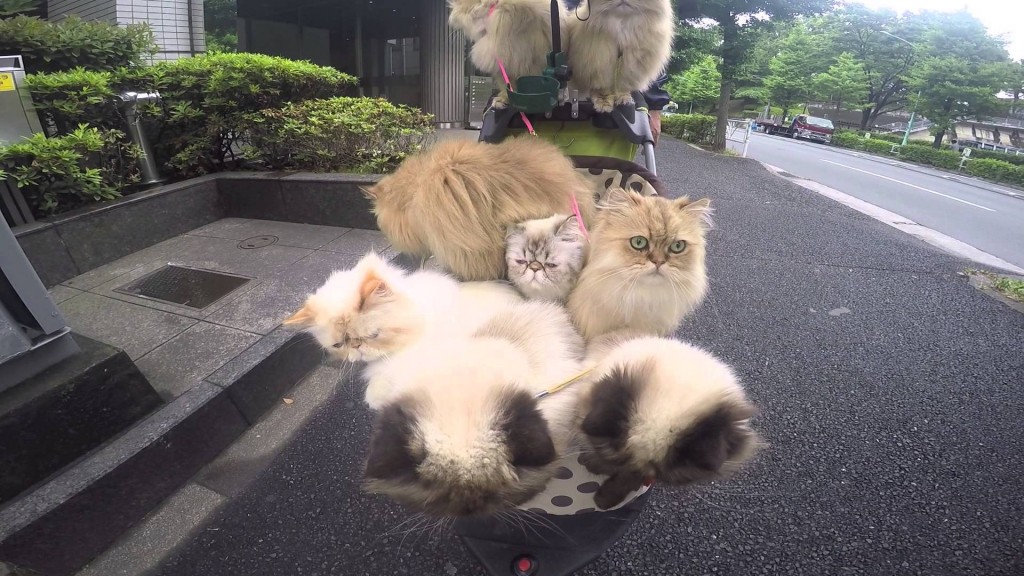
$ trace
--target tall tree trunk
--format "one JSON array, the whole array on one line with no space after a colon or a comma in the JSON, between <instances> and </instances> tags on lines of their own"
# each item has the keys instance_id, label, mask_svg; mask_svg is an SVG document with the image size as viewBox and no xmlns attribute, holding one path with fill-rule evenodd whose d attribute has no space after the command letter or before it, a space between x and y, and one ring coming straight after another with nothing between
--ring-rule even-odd
<instances>
[{"instance_id":1,"label":"tall tree trunk","mask_svg":"<svg viewBox=\"0 0 1024 576\"><path fill-rule=\"evenodd\" d=\"M729 114L729 104L731 99L732 81L727 79L723 76L718 104L716 127L713 145L713 149L720 152L725 150L726 146L726 137Z\"/></svg>"},{"instance_id":2,"label":"tall tree trunk","mask_svg":"<svg viewBox=\"0 0 1024 576\"><path fill-rule=\"evenodd\" d=\"M862 115L860 127L862 131L868 130L868 126L870 122L873 109L870 105L869 107L862 109Z\"/></svg>"},{"instance_id":3,"label":"tall tree trunk","mask_svg":"<svg viewBox=\"0 0 1024 576\"><path fill-rule=\"evenodd\" d=\"M946 130L944 129L937 133L934 139L933 144L933 148L937 149L941 148L942 143Z\"/></svg>"}]
</instances>

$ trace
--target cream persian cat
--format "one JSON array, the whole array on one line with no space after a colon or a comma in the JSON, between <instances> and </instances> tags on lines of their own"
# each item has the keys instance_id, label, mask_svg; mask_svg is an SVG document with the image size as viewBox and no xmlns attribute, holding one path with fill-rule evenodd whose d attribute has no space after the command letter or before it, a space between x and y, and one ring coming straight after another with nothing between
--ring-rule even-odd
<instances>
[{"instance_id":1,"label":"cream persian cat","mask_svg":"<svg viewBox=\"0 0 1024 576\"><path fill-rule=\"evenodd\" d=\"M609 112L618 104L633 104L631 92L645 90L665 70L671 56L676 19L671 0L589 0L589 18L569 17L567 23L570 50L568 56L573 75L571 85L589 94L596 110L600 112ZM581 6L577 14L585 9Z\"/></svg>"},{"instance_id":2,"label":"cream persian cat","mask_svg":"<svg viewBox=\"0 0 1024 576\"><path fill-rule=\"evenodd\" d=\"M557 146L536 137L526 136L492 144L460 140L441 142L405 160L398 169L364 192L371 198L378 225L396 250L425 258L432 254L439 265L463 280L496 280L506 277L505 236L508 227L519 222L572 211L572 198L575 197L585 223L589 225L593 214L595 184L579 172Z\"/></svg>"},{"instance_id":3,"label":"cream persian cat","mask_svg":"<svg viewBox=\"0 0 1024 576\"><path fill-rule=\"evenodd\" d=\"M573 386L539 399L537 394L578 374L582 367L583 343L562 307L551 303L529 301L514 305L495 316L471 338L439 340L411 347L391 364L394 398L381 408L374 424L365 473L368 488L424 513L440 516L490 515L517 507L543 490L575 435L576 398L581 387Z\"/></svg>"},{"instance_id":4,"label":"cream persian cat","mask_svg":"<svg viewBox=\"0 0 1024 576\"><path fill-rule=\"evenodd\" d=\"M334 272L324 285L308 297L301 309L285 320L283 324L302 328L311 333L325 350L341 360L368 362L366 400L372 407L379 406L390 393L387 381L372 377L390 358L420 341L442 339L471 334L499 311L522 300L511 286L488 282L459 283L447 275L427 270L409 273L385 262L373 252L363 257L353 269Z\"/></svg>"},{"instance_id":5,"label":"cream persian cat","mask_svg":"<svg viewBox=\"0 0 1024 576\"><path fill-rule=\"evenodd\" d=\"M496 108L505 108L508 103L506 87L496 62L500 57L514 86L519 77L541 75L547 65L546 56L551 50L550 0L447 0L451 10L449 21L451 27L463 31L472 43L470 54L471 61L478 69L491 75L501 88L493 103ZM565 11L559 2L560 10L559 19L564 25Z\"/></svg>"},{"instance_id":6,"label":"cream persian cat","mask_svg":"<svg viewBox=\"0 0 1024 576\"><path fill-rule=\"evenodd\" d=\"M568 307L577 326L588 341L603 334L622 329L631 329L647 335L668 336L677 329L682 319L702 301L707 291L705 260L705 236L710 224L710 201L706 199L692 201L685 197L673 200L658 196L646 196L614 187L601 202L591 235L591 248L588 262L568 300Z\"/></svg>"},{"instance_id":7,"label":"cream persian cat","mask_svg":"<svg viewBox=\"0 0 1024 576\"><path fill-rule=\"evenodd\" d=\"M577 217L560 213L549 218L526 221L510 227L506 237L506 260L508 271L508 278L521 294L530 299L564 302L577 280L586 256L586 242L579 228Z\"/></svg>"},{"instance_id":8,"label":"cream persian cat","mask_svg":"<svg viewBox=\"0 0 1024 576\"><path fill-rule=\"evenodd\" d=\"M595 382L580 392L579 419L587 448L579 459L593 474L609 475L595 495L595 502L600 509L612 508L630 493L651 481L672 485L683 485L719 477L736 469L750 457L760 440L748 424L755 410L746 396L734 372L710 353L689 344L662 338L614 335L601 338L590 346L590 356L596 358Z\"/></svg>"}]
</instances>

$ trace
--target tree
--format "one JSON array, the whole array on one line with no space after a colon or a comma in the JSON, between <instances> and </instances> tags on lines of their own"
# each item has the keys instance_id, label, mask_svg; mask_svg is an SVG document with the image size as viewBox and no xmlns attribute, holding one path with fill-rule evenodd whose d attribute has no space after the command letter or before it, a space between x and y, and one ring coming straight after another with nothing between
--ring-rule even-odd
<instances>
[{"instance_id":1,"label":"tree","mask_svg":"<svg viewBox=\"0 0 1024 576\"><path fill-rule=\"evenodd\" d=\"M0 19L7 19L19 15L38 16L41 6L41 0L0 0Z\"/></svg>"},{"instance_id":2,"label":"tree","mask_svg":"<svg viewBox=\"0 0 1024 576\"><path fill-rule=\"evenodd\" d=\"M813 76L821 71L824 58L820 53L816 39L810 35L804 26L796 25L782 42L779 53L771 60L769 66L771 73L763 83L772 102L783 108L783 117L795 105L805 101L813 95Z\"/></svg>"},{"instance_id":3,"label":"tree","mask_svg":"<svg viewBox=\"0 0 1024 576\"><path fill-rule=\"evenodd\" d=\"M722 42L719 48L719 68L722 77L714 144L715 150L724 150L730 100L737 73L747 57L749 49L757 38L756 32L771 22L791 21L796 15L821 13L831 8L833 0L702 0L697 6L698 16L716 21L722 35ZM679 13L683 19L695 18L691 12ZM690 10L692 2L680 3L682 9Z\"/></svg>"},{"instance_id":4,"label":"tree","mask_svg":"<svg viewBox=\"0 0 1024 576\"><path fill-rule=\"evenodd\" d=\"M721 76L718 70L717 58L711 56L705 56L704 58L683 73L672 75L666 87L673 100L681 104L686 102L693 103L699 110L704 111L714 105L718 98L721 81Z\"/></svg>"},{"instance_id":5,"label":"tree","mask_svg":"<svg viewBox=\"0 0 1024 576\"><path fill-rule=\"evenodd\" d=\"M204 28L206 36L207 51L232 52L238 51L236 0L204 0Z\"/></svg>"},{"instance_id":6,"label":"tree","mask_svg":"<svg viewBox=\"0 0 1024 576\"><path fill-rule=\"evenodd\" d=\"M907 87L904 77L914 63L916 55L914 45L919 39L922 27L913 22L915 16L909 15L904 18L889 10L873 10L858 4L853 4L811 21L811 31L821 34L835 53L850 53L865 71L867 93L862 102L861 129L867 129L881 114L906 107Z\"/></svg>"},{"instance_id":7,"label":"tree","mask_svg":"<svg viewBox=\"0 0 1024 576\"><path fill-rule=\"evenodd\" d=\"M911 88L921 93L916 99L918 110L934 123L932 129L934 137L933 147L939 148L947 130L951 129L957 121L981 114L987 114L999 109L1000 104L996 96L1006 81L1006 67L998 63L973 63L963 58L951 57L929 57L918 64L908 78Z\"/></svg>"},{"instance_id":8,"label":"tree","mask_svg":"<svg viewBox=\"0 0 1024 576\"><path fill-rule=\"evenodd\" d=\"M693 26L684 24L678 27L674 43L674 48L668 71L670 75L688 70L699 63L707 56L717 53L721 40L720 32L716 26Z\"/></svg>"},{"instance_id":9,"label":"tree","mask_svg":"<svg viewBox=\"0 0 1024 576\"><path fill-rule=\"evenodd\" d=\"M933 122L934 147L939 148L946 131L952 128L956 122L971 116L994 113L1002 107L996 95L1009 83L1012 68L1003 41L990 35L983 24L965 11L955 13L922 13L921 20L926 26L921 35L921 50L927 54L907 75L907 81L912 91L919 91L920 97L916 99L919 111Z\"/></svg>"},{"instance_id":10,"label":"tree","mask_svg":"<svg viewBox=\"0 0 1024 576\"><path fill-rule=\"evenodd\" d=\"M1004 91L1012 95L1013 99L1011 108L1011 112L1019 111L1019 104L1021 99L1024 94L1024 59L1013 63L1009 67L1007 74L1008 78Z\"/></svg>"},{"instance_id":11,"label":"tree","mask_svg":"<svg viewBox=\"0 0 1024 576\"><path fill-rule=\"evenodd\" d=\"M848 106L861 107L867 101L868 91L867 76L863 66L851 53L845 52L838 56L835 63L825 72L815 76L814 83L817 94L823 97L828 96L836 100L837 111L842 109L844 101Z\"/></svg>"}]
</instances>

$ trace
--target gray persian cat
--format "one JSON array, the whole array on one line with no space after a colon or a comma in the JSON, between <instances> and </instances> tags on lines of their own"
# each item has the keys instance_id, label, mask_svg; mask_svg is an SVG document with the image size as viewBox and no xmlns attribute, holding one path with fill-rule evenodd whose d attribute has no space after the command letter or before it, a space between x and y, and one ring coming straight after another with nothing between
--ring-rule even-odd
<instances>
[{"instance_id":1,"label":"gray persian cat","mask_svg":"<svg viewBox=\"0 0 1024 576\"><path fill-rule=\"evenodd\" d=\"M586 255L586 245L575 216L559 214L548 218L527 221L509 227L506 238L506 260L509 279L524 296L530 299L564 302L575 284L583 267Z\"/></svg>"}]
</instances>

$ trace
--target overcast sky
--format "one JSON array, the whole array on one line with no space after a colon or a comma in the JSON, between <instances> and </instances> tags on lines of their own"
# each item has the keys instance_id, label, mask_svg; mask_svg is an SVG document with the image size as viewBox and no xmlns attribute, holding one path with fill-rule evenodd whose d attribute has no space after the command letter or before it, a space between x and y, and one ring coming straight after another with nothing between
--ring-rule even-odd
<instances>
[{"instance_id":1,"label":"overcast sky","mask_svg":"<svg viewBox=\"0 0 1024 576\"><path fill-rule=\"evenodd\" d=\"M1024 59L1024 0L852 0L873 8L886 8L901 12L908 11L917 12L925 9L937 11L952 12L965 8L985 25L995 35L1001 36L1008 41L1006 47L1012 57L1016 60Z\"/></svg>"}]
</instances>

